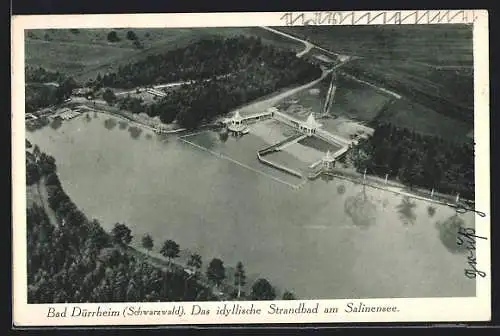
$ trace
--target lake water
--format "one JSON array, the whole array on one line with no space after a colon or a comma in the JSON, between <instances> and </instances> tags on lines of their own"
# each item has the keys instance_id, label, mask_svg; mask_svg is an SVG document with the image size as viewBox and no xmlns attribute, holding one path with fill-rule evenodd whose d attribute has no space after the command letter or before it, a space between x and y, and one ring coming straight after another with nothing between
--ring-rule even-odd
<instances>
[{"instance_id":1,"label":"lake water","mask_svg":"<svg viewBox=\"0 0 500 336\"><path fill-rule=\"evenodd\" d=\"M312 299L402 297L473 296L476 284L463 276L467 256L452 251L449 235L440 235L439 225L455 214L453 209L435 205L435 215L428 214L429 203L415 200L407 204L402 196L340 180L306 182L299 190L180 141L175 137L159 137L145 130L141 131L107 115L89 114L58 125L49 126L26 135L28 139L56 158L59 176L68 195L87 216L98 219L107 230L117 222L125 222L139 239L145 233L151 234L158 248L165 239L174 239L184 248L200 252L206 265L212 257L220 257L229 267L241 260L250 276L262 276L279 288L292 290L301 298ZM254 151L245 144L244 137L238 140L230 137L225 143L207 137L211 150L230 148L230 153L252 167L259 168ZM468 226L473 226L474 217L471 213L460 216Z\"/></svg>"}]
</instances>

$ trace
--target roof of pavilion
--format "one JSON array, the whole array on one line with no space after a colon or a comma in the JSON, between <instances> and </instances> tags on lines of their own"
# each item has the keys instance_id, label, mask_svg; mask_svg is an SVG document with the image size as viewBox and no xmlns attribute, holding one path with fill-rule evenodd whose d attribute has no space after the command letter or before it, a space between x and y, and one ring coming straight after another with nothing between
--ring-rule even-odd
<instances>
[{"instance_id":1,"label":"roof of pavilion","mask_svg":"<svg viewBox=\"0 0 500 336\"><path fill-rule=\"evenodd\" d=\"M316 121L316 120L313 113L311 113L303 124L304 125L310 128L312 128L314 129L322 126L322 124Z\"/></svg>"}]
</instances>

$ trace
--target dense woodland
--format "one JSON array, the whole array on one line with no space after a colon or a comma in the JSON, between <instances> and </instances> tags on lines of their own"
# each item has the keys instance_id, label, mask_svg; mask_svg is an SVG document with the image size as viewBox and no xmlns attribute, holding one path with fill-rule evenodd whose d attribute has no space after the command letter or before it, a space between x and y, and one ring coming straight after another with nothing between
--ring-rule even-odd
<instances>
[{"instance_id":1,"label":"dense woodland","mask_svg":"<svg viewBox=\"0 0 500 336\"><path fill-rule=\"evenodd\" d=\"M384 124L376 127L374 134L369 139L363 140L351 151L350 156L359 172L363 172L366 167L368 173L383 177L387 174L392 178L397 178L403 183L411 187L422 187L449 194L455 195L459 192L462 197L474 200L474 148L472 142L461 144L446 142L438 137L426 136L404 129L397 128L389 124Z\"/></svg>"},{"instance_id":2,"label":"dense woodland","mask_svg":"<svg viewBox=\"0 0 500 336\"><path fill-rule=\"evenodd\" d=\"M119 107L136 113L145 112L151 117L159 116L163 123L170 123L176 119L182 127L196 128L200 123L211 120L216 116L224 114L241 105L288 86L306 83L321 76L321 69L317 66L296 57L294 53L280 50L264 44L257 37L239 37L226 39L217 38L201 40L184 48L174 50L162 55L150 56L144 60L118 68L118 72L100 76L91 84L95 87L109 87L130 88L165 83L188 81L193 82L167 92L167 96L149 104L144 103L141 99L129 96L118 100ZM113 105L117 99L109 93L106 100Z\"/></svg>"},{"instance_id":3,"label":"dense woodland","mask_svg":"<svg viewBox=\"0 0 500 336\"><path fill-rule=\"evenodd\" d=\"M241 299L270 300L277 298L274 287L265 279L258 279L252 286L249 292L245 293L242 288L246 283L245 271L242 262L237 264L233 284L227 284L225 266L222 260L215 258L208 264L205 275L201 273L203 261L201 255L193 254L187 265L194 271L190 274L186 273L182 266L174 264L173 260L179 256L180 247L174 240L166 240L161 248L160 253L169 261L165 267L158 267L148 256L128 246L133 237L130 229L124 223L116 223L111 232L106 232L97 220L90 220L77 208L64 191L58 177L54 158L40 151L38 147L26 141L26 148L34 147L32 151L26 151L27 186L39 190L46 188L48 196L47 204L32 203L27 210L28 303L79 302L104 302L203 301L220 299L214 293L223 289L227 299ZM147 251L153 250L154 242L151 236L145 235L140 242ZM294 299L294 294L286 290L282 299ZM213 287L220 288L214 292ZM51 210L48 214L47 205Z\"/></svg>"},{"instance_id":4,"label":"dense woodland","mask_svg":"<svg viewBox=\"0 0 500 336\"><path fill-rule=\"evenodd\" d=\"M211 38L204 38L185 47L172 50L163 54L151 55L142 60L119 67L118 71L103 76L99 75L94 82L88 84L99 85L104 87L125 88L192 80L200 80L218 76L243 72L261 67L265 70L251 76L258 80L267 80L285 85L291 84L295 80L299 81L305 77L314 78L320 73L320 69L296 57L294 52L282 50L262 43L260 38L252 36L248 37L242 36L231 38L224 38L215 36ZM244 84L236 82L232 85ZM262 83L269 86L271 83Z\"/></svg>"}]
</instances>

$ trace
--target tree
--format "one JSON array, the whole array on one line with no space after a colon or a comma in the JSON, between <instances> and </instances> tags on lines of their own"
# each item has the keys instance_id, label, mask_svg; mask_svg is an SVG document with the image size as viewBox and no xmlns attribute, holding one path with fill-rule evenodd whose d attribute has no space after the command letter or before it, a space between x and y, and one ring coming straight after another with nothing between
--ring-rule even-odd
<instances>
[{"instance_id":1,"label":"tree","mask_svg":"<svg viewBox=\"0 0 500 336\"><path fill-rule=\"evenodd\" d=\"M222 260L221 260L217 258L213 258L209 264L206 272L207 278L215 283L216 287L219 287L222 282L226 277L225 270Z\"/></svg>"},{"instance_id":2,"label":"tree","mask_svg":"<svg viewBox=\"0 0 500 336\"><path fill-rule=\"evenodd\" d=\"M145 234L142 238L142 244L143 248L145 248L148 252L149 253L153 249L154 243L152 238L149 234Z\"/></svg>"},{"instance_id":3,"label":"tree","mask_svg":"<svg viewBox=\"0 0 500 336\"><path fill-rule=\"evenodd\" d=\"M266 279L260 278L253 284L251 294L251 298L255 300L274 300L276 297L275 289L273 287Z\"/></svg>"},{"instance_id":4,"label":"tree","mask_svg":"<svg viewBox=\"0 0 500 336\"><path fill-rule=\"evenodd\" d=\"M112 230L112 236L113 242L121 246L127 245L131 242L132 238L131 231L125 224L118 223L117 222Z\"/></svg>"},{"instance_id":5,"label":"tree","mask_svg":"<svg viewBox=\"0 0 500 336\"><path fill-rule=\"evenodd\" d=\"M34 163L30 162L29 161L26 165L26 184L28 185L32 185L38 182L40 178L40 171L38 165Z\"/></svg>"},{"instance_id":6,"label":"tree","mask_svg":"<svg viewBox=\"0 0 500 336\"><path fill-rule=\"evenodd\" d=\"M110 89L108 87L103 94L103 98L109 105L113 105L116 101L116 96L114 92Z\"/></svg>"},{"instance_id":7,"label":"tree","mask_svg":"<svg viewBox=\"0 0 500 336\"><path fill-rule=\"evenodd\" d=\"M197 253L195 253L191 255L189 260L187 264L190 267L197 273L201 268L202 264L202 257Z\"/></svg>"},{"instance_id":8,"label":"tree","mask_svg":"<svg viewBox=\"0 0 500 336\"><path fill-rule=\"evenodd\" d=\"M283 294L282 299L285 300L296 300L296 298L294 294L290 291L286 290Z\"/></svg>"},{"instance_id":9,"label":"tree","mask_svg":"<svg viewBox=\"0 0 500 336\"><path fill-rule=\"evenodd\" d=\"M242 262L241 261L237 263L236 269L234 277L235 277L235 284L238 288L238 292L237 297L240 298L241 294L241 287L245 285L246 283L246 277Z\"/></svg>"},{"instance_id":10,"label":"tree","mask_svg":"<svg viewBox=\"0 0 500 336\"><path fill-rule=\"evenodd\" d=\"M135 39L137 40L133 40L134 47L136 47L138 49L144 49L144 46L139 40Z\"/></svg>"},{"instance_id":11,"label":"tree","mask_svg":"<svg viewBox=\"0 0 500 336\"><path fill-rule=\"evenodd\" d=\"M117 32L113 30L114 31L109 32L107 36L107 40L112 43L120 41L120 39L117 34Z\"/></svg>"},{"instance_id":12,"label":"tree","mask_svg":"<svg viewBox=\"0 0 500 336\"><path fill-rule=\"evenodd\" d=\"M134 40L134 41L138 39L138 38L134 31L130 30L128 31L127 32L126 36L128 40Z\"/></svg>"},{"instance_id":13,"label":"tree","mask_svg":"<svg viewBox=\"0 0 500 336\"><path fill-rule=\"evenodd\" d=\"M171 259L179 257L180 247L175 241L171 240L166 240L163 245L160 251L160 252L164 257L168 258L169 264L171 264Z\"/></svg>"},{"instance_id":14,"label":"tree","mask_svg":"<svg viewBox=\"0 0 500 336\"><path fill-rule=\"evenodd\" d=\"M73 91L77 86L77 84L73 78L67 78L61 83L60 84L56 91L56 97L58 101L62 101L70 97Z\"/></svg>"}]
</instances>

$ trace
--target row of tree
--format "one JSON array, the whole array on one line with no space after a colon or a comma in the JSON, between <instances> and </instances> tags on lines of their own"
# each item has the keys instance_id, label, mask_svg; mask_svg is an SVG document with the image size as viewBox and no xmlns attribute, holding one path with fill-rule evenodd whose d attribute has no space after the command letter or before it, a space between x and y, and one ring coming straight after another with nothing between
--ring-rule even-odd
<instances>
[{"instance_id":1,"label":"row of tree","mask_svg":"<svg viewBox=\"0 0 500 336\"><path fill-rule=\"evenodd\" d=\"M445 193L454 194L460 193L463 197L474 199L475 182L474 167L474 146L472 142L457 143L447 142L440 138L431 136L425 136L407 129L396 127L390 124L383 124L376 127L374 133L370 138L363 140L351 150L349 155L358 171L362 172L366 169L368 173L384 177L388 174L389 178L396 178L411 187L422 187Z\"/></svg>"},{"instance_id":2,"label":"row of tree","mask_svg":"<svg viewBox=\"0 0 500 336\"><path fill-rule=\"evenodd\" d=\"M117 223L110 233L106 232L98 221L88 219L74 204L64 191L57 175L54 158L40 151L35 144L32 151L27 151L27 163L30 167L27 171L29 185L37 184L46 188L48 196L47 204L43 204L43 194L41 205L33 204L27 209L28 303L79 302L177 301L205 301L218 299L210 286L213 282L217 288L224 284L226 277L226 270L223 261L217 258L211 260L203 277L201 273L202 259L198 254L191 255L187 265L192 270L191 275L182 267L172 262L180 254L180 246L173 240L165 241L159 252L168 259L168 267L161 267L148 258L128 246L133 237L130 229L124 223ZM237 264L234 276L234 287L220 287L237 289L230 293L233 298L251 298L257 300L276 299L276 290L266 279L260 279L255 282L248 296L241 290L246 283L245 271L241 262ZM144 248L151 251L155 245L151 235L144 235L141 240ZM286 292L283 298L294 299L292 292Z\"/></svg>"},{"instance_id":3,"label":"row of tree","mask_svg":"<svg viewBox=\"0 0 500 336\"><path fill-rule=\"evenodd\" d=\"M236 291L231 293L233 297L239 298L244 297L254 300L272 300L276 298L276 292L274 287L270 284L268 280L261 278L256 281L252 286L250 295L246 295L242 292L242 288L247 284L246 272L242 262L240 261L236 264L236 268L233 276L234 280L233 284L236 288ZM213 258L208 265L206 269L205 276L208 281L215 284L217 288L223 284L227 277L227 271L223 261L218 258ZM180 246L174 240L166 240L161 247L160 252L171 263L173 259L178 258L180 254ZM191 270L194 277L200 281L201 271L203 265L202 256L196 253L190 255L187 265ZM154 241L150 234L146 234L141 238L142 247L151 252L154 246ZM129 230L125 229L121 224L116 224L113 234L120 232L125 232L125 237L129 237ZM285 300L292 300L296 298L293 293L289 291L285 291L282 297Z\"/></svg>"}]
</instances>

